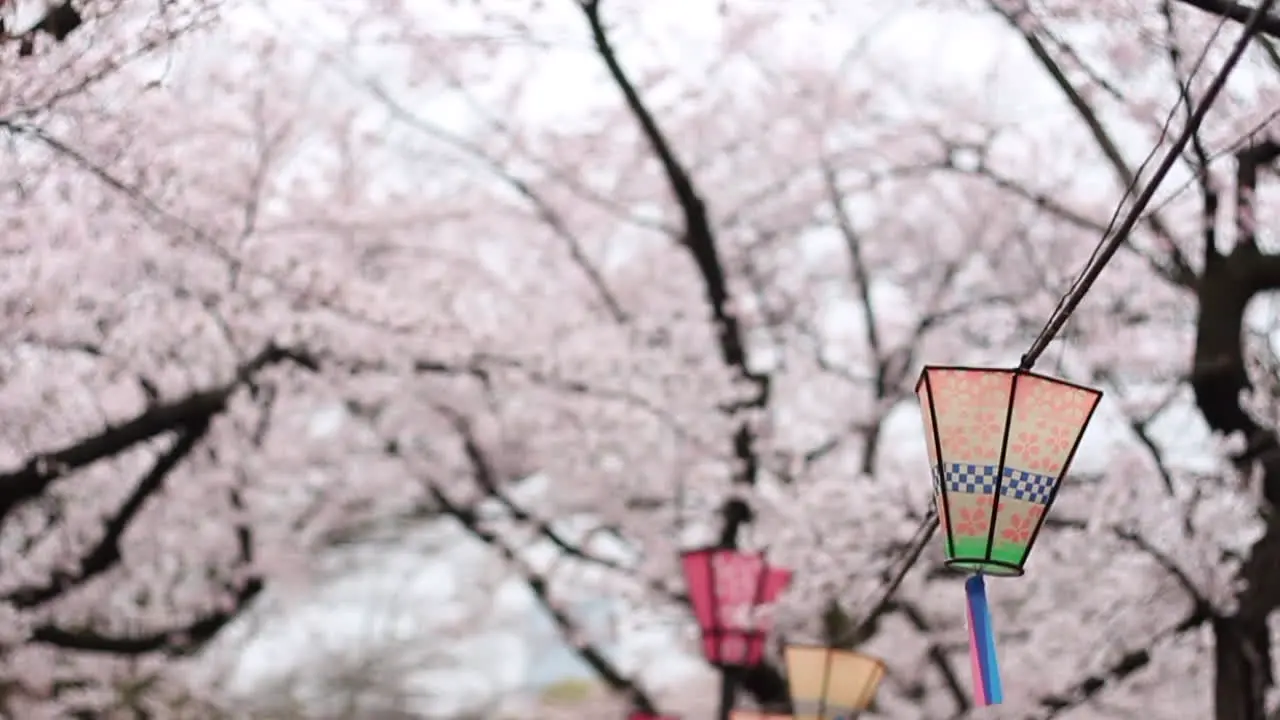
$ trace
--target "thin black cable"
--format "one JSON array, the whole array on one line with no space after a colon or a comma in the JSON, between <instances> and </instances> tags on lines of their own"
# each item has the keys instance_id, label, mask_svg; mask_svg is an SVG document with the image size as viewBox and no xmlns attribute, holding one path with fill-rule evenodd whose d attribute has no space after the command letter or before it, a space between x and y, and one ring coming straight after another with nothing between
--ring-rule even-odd
<instances>
[{"instance_id":1,"label":"thin black cable","mask_svg":"<svg viewBox=\"0 0 1280 720\"><path fill-rule=\"evenodd\" d=\"M841 636L835 639L834 646L841 647L855 643L864 638L867 630L884 612L909 571L919 559L925 547L939 526L939 519L936 509L931 508L914 534L897 569L875 598L862 613L858 623Z\"/></svg>"},{"instance_id":2,"label":"thin black cable","mask_svg":"<svg viewBox=\"0 0 1280 720\"><path fill-rule=\"evenodd\" d=\"M1187 87L1180 87L1180 100L1172 105L1163 122L1155 142L1126 185L1118 202L1102 233L1103 239L1094 248L1085 263L1085 268L1092 266L1097 260L1104 247L1105 238L1111 235L1120 219L1126 204L1134 193L1148 167L1158 154L1160 147L1168 137L1173 123L1180 109L1185 106L1190 111L1189 86L1199 73L1207 59L1213 43L1226 25L1227 19L1222 17L1197 56L1188 73ZM1050 314L1051 319L1062 313L1066 301L1077 291L1084 277L1083 273L1074 278L1056 304ZM1043 337L1048 327L1047 324L1036 337L1037 342Z\"/></svg>"},{"instance_id":3,"label":"thin black cable","mask_svg":"<svg viewBox=\"0 0 1280 720\"><path fill-rule=\"evenodd\" d=\"M1217 161L1227 157L1249 144L1260 133L1280 117L1280 107L1268 113L1266 117L1252 126L1233 140L1211 153L1209 159L1211 165ZM1194 175L1184 181L1166 198L1151 208L1148 214L1152 214L1164 209L1180 198L1197 180L1198 176Z\"/></svg>"},{"instance_id":4,"label":"thin black cable","mask_svg":"<svg viewBox=\"0 0 1280 720\"><path fill-rule=\"evenodd\" d=\"M1261 20L1265 17L1276 0L1263 0L1250 15L1236 44L1189 119L1183 131L1170 149L1118 228L1112 233L1105 233L1079 278L1064 297L1044 328L1021 359L1019 369L1029 370L1059 332L1090 290L1101 272L1127 239L1161 184L1201 125L1251 41L1258 32Z\"/></svg>"}]
</instances>

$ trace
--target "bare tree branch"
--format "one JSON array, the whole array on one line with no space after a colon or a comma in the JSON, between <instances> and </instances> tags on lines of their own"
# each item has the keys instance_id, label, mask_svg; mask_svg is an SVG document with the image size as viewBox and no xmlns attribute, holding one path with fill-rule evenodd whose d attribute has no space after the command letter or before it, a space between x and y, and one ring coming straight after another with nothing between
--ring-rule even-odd
<instances>
[{"instance_id":1,"label":"bare tree branch","mask_svg":"<svg viewBox=\"0 0 1280 720\"><path fill-rule=\"evenodd\" d=\"M153 406L124 423L106 428L99 433L57 450L37 454L28 460L22 468L0 475L0 523L20 504L41 494L50 484L74 471L124 451L134 445L166 432L207 422L223 411L234 393L250 382L257 373L269 366L286 362L292 362L313 371L319 370L314 360L305 354L270 344L257 355L238 368L230 381L218 387L194 393L181 399Z\"/></svg>"},{"instance_id":2,"label":"bare tree branch","mask_svg":"<svg viewBox=\"0 0 1280 720\"><path fill-rule=\"evenodd\" d=\"M30 29L18 34L8 32L2 19L0 19L0 48L10 42L17 42L19 46L19 57L28 57L33 54L36 40L42 35L49 37L52 41L60 43L83 24L83 17L70 0L64 0L61 4L48 6L44 14Z\"/></svg>"},{"instance_id":3,"label":"bare tree branch","mask_svg":"<svg viewBox=\"0 0 1280 720\"><path fill-rule=\"evenodd\" d=\"M1099 149L1124 188L1135 188L1138 180L1137 175L1125 159L1116 142L1082 92L1068 77L1066 73L1038 35L1039 21L1032 17L1030 8L1024 5L1014 12L995 0L988 0L988 5L1006 20L1011 27L1022 36L1032 54L1053 80L1089 131ZM1160 269L1163 276L1172 283L1184 288L1193 289L1196 283L1196 274L1176 243L1176 237L1156 212L1144 216L1147 225L1167 248L1168 260ZM1031 22L1024 22L1029 17Z\"/></svg>"},{"instance_id":4,"label":"bare tree branch","mask_svg":"<svg viewBox=\"0 0 1280 720\"><path fill-rule=\"evenodd\" d=\"M874 469L882 424L880 419L885 411L883 401L897 393L901 378L889 376L891 367L879 334L877 314L872 302L870 277L862 252L862 241L845 207L839 191L836 170L824 157L822 164L828 199L837 222L837 227L844 241L850 264L851 280L857 294L863 316L864 332L870 354L868 361L872 366L874 376L873 387L875 397L881 414L866 426L863 433L864 445L860 470L865 475L870 475ZM806 458L814 456L811 451Z\"/></svg>"},{"instance_id":5,"label":"bare tree branch","mask_svg":"<svg viewBox=\"0 0 1280 720\"><path fill-rule=\"evenodd\" d=\"M937 644L931 643L928 649L930 662L938 672L948 693L960 714L972 709L972 699L970 693L966 691L953 667L945 649ZM925 635L930 634L933 629L922 611L913 604L904 600L893 600L888 609L903 616L916 630Z\"/></svg>"},{"instance_id":6,"label":"bare tree branch","mask_svg":"<svg viewBox=\"0 0 1280 720\"><path fill-rule=\"evenodd\" d=\"M571 259L581 271L611 318L618 323L628 323L630 315L622 305L593 261L589 258L581 240L557 209L529 182L510 171L483 148L428 121L398 101L379 84L371 80L357 77L348 71L340 69L345 78L374 97L397 119L406 125L452 147L481 162L491 175L524 199L543 223L564 242ZM597 204L605 204L604 198L590 197ZM574 184L570 186L581 195L582 188ZM618 208L609 207L617 214Z\"/></svg>"},{"instance_id":7,"label":"bare tree branch","mask_svg":"<svg viewBox=\"0 0 1280 720\"><path fill-rule=\"evenodd\" d=\"M1041 699L1038 704L1040 711L1031 716L1041 720L1047 720L1058 717L1089 702L1106 689L1115 687L1149 665L1152 659L1151 649L1154 645L1199 627L1212 619L1206 608L1197 607L1183 620L1150 638L1145 647L1127 652L1103 669L1094 672L1063 691Z\"/></svg>"},{"instance_id":8,"label":"bare tree branch","mask_svg":"<svg viewBox=\"0 0 1280 720\"><path fill-rule=\"evenodd\" d=\"M246 582L232 594L231 601L225 606L175 628L133 636L121 636L101 634L88 629L66 629L54 624L45 625L33 630L31 641L74 651L120 655L139 655L157 652L164 652L175 655L186 655L197 651L240 614L260 593L264 587L262 581L255 578Z\"/></svg>"},{"instance_id":9,"label":"bare tree branch","mask_svg":"<svg viewBox=\"0 0 1280 720\"><path fill-rule=\"evenodd\" d=\"M206 419L178 429L176 438L169 449L162 454L114 514L107 520L103 534L96 545L80 558L73 569L54 573L45 583L23 587L7 595L5 599L21 609L29 609L47 602L113 568L120 560L120 540L142 509L146 501L161 490L167 477L195 448L208 431L210 421Z\"/></svg>"},{"instance_id":10,"label":"bare tree branch","mask_svg":"<svg viewBox=\"0 0 1280 720\"><path fill-rule=\"evenodd\" d=\"M645 691L633 681L622 674L596 647L582 640L574 621L551 600L545 579L532 571L520 559L516 551L495 534L483 527L474 511L452 501L437 484L428 481L427 488L430 495L445 513L457 521L471 536L493 549L511 565L530 589L538 603L549 616L579 656L608 686L630 698L638 709L651 713L656 713L655 706Z\"/></svg>"},{"instance_id":11,"label":"bare tree branch","mask_svg":"<svg viewBox=\"0 0 1280 720\"><path fill-rule=\"evenodd\" d=\"M487 495L495 500L516 520L530 526L566 556L622 574L631 574L634 570L618 562L590 554L559 532L547 521L537 517L515 502L503 488L492 463L487 457L468 420L460 413L449 408L437 407L449 420L454 429L462 439L465 453L471 466L474 479ZM690 600L686 594L672 592L657 580L646 580L644 584L651 592L672 602L688 605Z\"/></svg>"},{"instance_id":12,"label":"bare tree branch","mask_svg":"<svg viewBox=\"0 0 1280 720\"><path fill-rule=\"evenodd\" d=\"M1246 22L1254 11L1254 7L1229 0L1176 0L1179 2L1211 14L1241 23ZM1280 16L1268 12L1258 23L1259 34L1273 37L1280 38Z\"/></svg>"}]
</instances>

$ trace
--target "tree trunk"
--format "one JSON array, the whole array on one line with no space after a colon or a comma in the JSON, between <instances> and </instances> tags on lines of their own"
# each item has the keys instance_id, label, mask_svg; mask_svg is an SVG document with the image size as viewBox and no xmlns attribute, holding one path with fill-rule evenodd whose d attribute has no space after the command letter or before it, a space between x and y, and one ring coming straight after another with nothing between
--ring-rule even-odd
<instances>
[{"instance_id":1,"label":"tree trunk","mask_svg":"<svg viewBox=\"0 0 1280 720\"><path fill-rule=\"evenodd\" d=\"M1263 257L1252 246L1238 246L1229 256L1209 255L1198 289L1199 313L1192 382L1198 407L1211 428L1224 434L1243 433L1248 447L1235 460L1242 474L1261 468L1264 498L1268 506L1280 506L1280 445L1273 430L1259 426L1240 405L1240 393L1250 386L1244 362L1242 331L1245 310L1252 296L1270 287L1270 281L1259 273L1275 260ZM1244 584L1234 616L1215 618L1212 624L1215 641L1215 720L1265 720L1265 693L1271 682L1271 655L1267 618L1280 600L1275 581L1280 533L1267 506L1268 529L1265 537L1252 548L1250 557L1242 569Z\"/></svg>"},{"instance_id":2,"label":"tree trunk","mask_svg":"<svg viewBox=\"0 0 1280 720\"><path fill-rule=\"evenodd\" d=\"M1264 702L1270 661L1267 643L1268 631L1265 620L1260 624L1239 618L1217 618L1212 624L1216 644L1215 657L1214 703L1216 720L1264 720Z\"/></svg>"},{"instance_id":3,"label":"tree trunk","mask_svg":"<svg viewBox=\"0 0 1280 720\"><path fill-rule=\"evenodd\" d=\"M1255 201L1259 173L1280 159L1280 144L1267 139L1236 152L1235 247L1226 256L1216 249L1213 212L1207 212L1204 242L1204 271L1196 287L1199 306L1195 352L1191 380L1198 406L1211 429L1226 434L1243 433L1247 447L1233 459L1244 477L1259 472L1262 482L1261 512L1266 524L1264 536L1254 544L1239 574L1243 582L1234 616L1213 618L1212 625L1215 641L1215 720L1266 720L1265 695L1273 682L1268 617L1280 604L1280 527L1276 510L1280 508L1280 442L1274 429L1260 426L1239 402L1241 393L1251 388L1244 359L1243 328L1246 307L1257 294L1280 290L1280 255L1262 254L1257 243ZM1216 195L1207 187L1207 208L1217 207Z\"/></svg>"}]
</instances>

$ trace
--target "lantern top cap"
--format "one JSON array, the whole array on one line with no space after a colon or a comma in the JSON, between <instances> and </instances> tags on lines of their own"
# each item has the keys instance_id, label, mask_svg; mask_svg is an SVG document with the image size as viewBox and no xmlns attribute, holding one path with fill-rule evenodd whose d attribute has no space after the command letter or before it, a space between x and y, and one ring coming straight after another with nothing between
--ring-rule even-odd
<instances>
[{"instance_id":1,"label":"lantern top cap","mask_svg":"<svg viewBox=\"0 0 1280 720\"><path fill-rule=\"evenodd\" d=\"M1020 368L1005 368L950 365L924 365L914 389L918 392L931 371L955 371L976 372L994 374L1011 374L1037 378L1049 382L1078 389L1102 396L1102 391L1088 386L1051 376Z\"/></svg>"}]
</instances>

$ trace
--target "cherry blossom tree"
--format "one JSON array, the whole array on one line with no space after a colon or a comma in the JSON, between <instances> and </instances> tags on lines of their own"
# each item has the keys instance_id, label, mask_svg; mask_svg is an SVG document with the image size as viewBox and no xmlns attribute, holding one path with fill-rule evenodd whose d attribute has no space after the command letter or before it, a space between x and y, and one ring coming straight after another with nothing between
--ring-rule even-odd
<instances>
[{"instance_id":1,"label":"cherry blossom tree","mask_svg":"<svg viewBox=\"0 0 1280 720\"><path fill-rule=\"evenodd\" d=\"M664 179L678 219L668 231L671 244L689 254L687 260L697 271L718 354L746 396L720 405L731 452L721 454L732 463L703 478L692 468L681 472L690 485L697 485L703 508L719 506L732 488L755 498L756 530L776 547L786 544L788 526L804 525L804 542L795 542L812 561L812 544L816 536L840 553L842 562L831 562L820 573L810 566L804 576L828 583L823 592L797 592L806 597L830 598L857 585L849 566L877 566L873 558L886 556L884 541L894 533L883 523L910 513L901 506L866 508L888 493L882 488L895 469L906 475L910 468L904 459L886 461L881 440L895 408L907 395L908 373L925 352L946 352L981 359L1008 353L1047 316L1057 292L1042 292L1045 287L1062 290L1071 277L1062 267L1078 267L1085 257L1078 250L1106 229L1106 219L1117 196L1140 175L1141 155L1130 159L1112 137L1111 123L1143 141L1134 143L1144 152L1164 134L1166 107L1189 104L1194 84L1182 79L1190 73L1185 59L1219 32L1212 19L1168 8L1164 23L1179 28L1151 45L1157 52L1124 58L1119 47L1076 48L1061 37L1050 22L1082 32L1092 23L1125 21L1138 29L1161 19L1139 14L1082 12L1082 8L1038 8L992 5L989 11L1006 20L1067 101L1067 109L1073 113L1066 128L1055 124L1054 146L1044 144L1043 128L1011 129L996 118L972 118L974 99L953 91L933 108L919 100L911 121L896 117L890 132L867 143L862 162L875 168L864 181L870 189L841 186L843 168L835 167L820 137L803 144L803 131L834 121L829 99L825 106L829 114L816 121L806 113L825 104L812 100L835 94L827 86L816 92L804 82L821 74L820 68L788 66L772 74L753 66L779 96L771 99L763 90L757 106L767 119L752 118L748 106L735 105L732 114L708 98L716 89L704 89L695 103L684 95L680 111L665 119L646 102L646 66L638 59L634 81L610 41L611 34L597 4L583 5L593 45L621 99L624 116L635 125L640 152L650 152L659 178ZM1205 306L1202 296L1190 299L1181 294L1200 287L1205 269L1186 259L1185 241L1172 232L1172 217L1188 212L1185 194L1176 193L1145 221L1148 226L1130 245L1131 255L1118 262L1110 280L1097 290L1103 308L1082 312L1073 329L1071 353L1064 349L1059 363L1106 385L1125 400L1123 417L1114 418L1132 431L1131 442L1110 451L1110 470L1088 480L1082 475L1072 518L1068 509L1053 523L1062 533L1048 545L1074 561L1074 573L1022 583L1027 594L1013 604L1024 609L1031 597L1071 597L1082 605L1071 610L1051 601L1038 607L1045 615L1031 625L1059 628L1075 624L1107 607L1136 607L1135 597L1126 602L1104 594L1085 599L1066 589L1086 578L1117 574L1114 587L1133 589L1140 598L1165 583L1172 583L1179 599L1156 612L1144 606L1138 636L1116 639L1110 627L1099 627L1099 634L1075 638L1089 645L1103 644L1115 658L1073 681L1047 681L1038 691L1044 694L1019 698L1017 704L1039 706L1040 710L1058 715L1109 692L1124 696L1123 684L1152 665L1156 646L1186 642L1190 631L1212 627L1220 647L1239 641L1227 627L1239 622L1230 609L1236 602L1229 591L1239 558L1258 535L1254 501L1234 487L1213 459L1212 448L1206 444L1209 466L1171 467L1149 429L1177 398L1171 378L1183 374L1183 361L1173 359L1167 349L1187 340L1185 332L1155 318L1184 315L1188 307ZM844 254L854 282L843 290L871 319L862 321L865 338L855 338L847 355L877 357L870 372L833 372L829 337L805 311L814 313L813 295L823 296L822 310L835 301L804 262L796 262L796 234L814 231L824 225L843 240L837 247ZM778 428L782 416L792 432L824 407L787 407L797 399L772 394L773 383L787 376L797 387L815 381L852 380L844 407L873 408L872 417L815 420L815 425L840 428L836 437L801 452ZM791 164L783 191L775 186L763 194L753 195L740 217L712 218L709 206L734 206L731 188L742 187L744 171L733 162L737 147L754 154L752 166L760 175L767 164L758 155L769 147L766 138L786 145L782 158L768 158L783 168L805 154L796 147L818 147L817 157L808 158L809 174ZM916 318L894 317L911 303L895 297L887 319L877 318L869 262L861 256L879 244L882 255L875 264L878 276L912 272L911 259L923 266L916 273L941 273L901 285L939 290L925 309L916 311ZM1224 106L1229 109L1215 118L1214 141L1197 140L1198 145L1229 149L1255 133L1271 111L1268 94L1241 87ZM909 588L903 597L883 605L887 617L862 622L854 641L871 640L892 620L926 637L946 634L931 623L941 612L935 607L920 608L911 603L935 595L922 587ZM925 651L934 668L904 694L918 698L933 683L949 687L954 704L962 713L967 707L945 644L928 644ZM1020 667L1042 666L1044 677L1068 678L1045 663L1044 656L1077 657L1078 653L1043 649L1049 638L1032 635L1018 657ZM1080 157L1101 156L1099 168L1119 179L1106 194L1095 192L1099 183L1091 177L1086 188L1068 178L1052 179L1054 172L1080 175ZM898 212L865 229L849 215L855 190L863 190L866 199ZM742 36L725 31L738 44L727 49L743 53L753 65L763 64L747 50L752 34L767 24L758 16L725 21ZM841 121L875 127L875 120L894 116L888 109L872 110L875 93L864 89L858 107L839 115ZM765 704L785 702L777 677L766 669L747 679L748 686ZM704 141L713 116L716 120L714 136L730 138L735 128L725 118L738 122L756 121L769 130L752 140L725 140L726 146ZM826 473L834 473L838 460L876 478L863 484L839 477L839 489L822 487L823 460L832 464ZM1082 57L1100 56L1143 91L1138 95L1116 92L1111 81ZM760 522L762 493L789 494L808 513L774 507L773 523ZM1253 717L1262 710L1263 695L1244 693L1227 678L1230 672L1221 656L1217 663L1220 696L1251 697ZM722 540L734 541L735 529L750 516L743 502L726 503ZM655 543L643 543L645 560L655 566L655 574L670 574L671 550L651 556ZM806 505L814 497L821 507L859 508L867 515L844 511L828 519L832 532L825 531L820 514ZM1136 490L1113 479L1130 475L1139 468L1158 482ZM1100 341L1122 329L1142 334L1143 341L1119 347ZM1207 175L1210 152L1204 149L1186 172L1193 179ZM1085 96L1107 94L1125 101L1104 109L1095 108ZM842 396L838 389L820 384L808 394L829 402ZM797 338L820 347L815 357L796 360ZM795 109L788 126L779 117L797 96L811 103ZM602 301L618 317L628 316L627 302ZM680 137L703 138L682 151L698 159L681 161ZM1153 89L1152 77L1156 72L1173 74L1175 81ZM933 209L913 208L923 189L930 192ZM885 341L881 325L895 323L899 337ZM1211 429L1224 433L1245 428L1226 427L1204 414ZM790 608L797 617L818 619L815 609ZM597 121L595 125L614 133L623 120ZM829 626L845 624L839 607L832 607ZM569 146L562 139L548 157L565 157ZM813 219L826 189L828 216ZM1191 557L1195 572L1171 560L1174 555ZM623 8L621 26L642 23ZM654 69L661 81L673 81L671 68ZM1231 717L1230 701L1218 698L1219 712ZM701 118L688 107L700 102L710 109ZM559 467L555 477L571 478L575 467ZM1210 315L1201 326L1219 328L1220 316ZM1017 161L1031 152L1038 158L1030 167ZM720 53L713 53L717 70L729 65ZM918 236L921 248L912 252L903 247ZM956 254L950 264L938 264L948 249ZM953 201L940 213L937 194ZM856 139L842 153L858 157ZM1146 690L1133 693L1147 706L1150 693ZM728 93L740 100L742 86L736 83ZM656 249L649 267L663 267ZM1070 62L1079 82L1061 68ZM863 581L879 582L879 573L868 573ZM849 524L865 525L864 534L848 529ZM735 293L728 290L732 278L742 285ZM829 634L848 640L848 631L838 630ZM1250 160L1246 152L1236 164L1248 167ZM1182 648L1161 647L1174 658ZM552 170L551 177L571 175L567 170ZM457 87L467 87L466 79L451 80ZM1085 242L1063 244L1069 236ZM501 123L494 122L497 132L507 131ZM607 197L621 195L616 185ZM780 208L769 201L793 203ZM1182 705L1187 698L1181 697L1170 705ZM701 65L693 74L710 72ZM1029 169L1044 177L1027 177ZM1188 689L1208 686L1183 683ZM527 147L532 141L511 141ZM1095 518L1103 517L1101 533ZM1198 395L1220 396L1213 390ZM1249 246L1245 236L1237 247ZM545 204L537 212L547 216ZM766 217L750 217L752 210ZM935 225L944 216L945 226Z\"/></svg>"},{"instance_id":2,"label":"cherry blossom tree","mask_svg":"<svg viewBox=\"0 0 1280 720\"><path fill-rule=\"evenodd\" d=\"M893 11L956 23L1016 44L996 74L937 76L875 9L810 1L755 8L684 2L678 15L633 1L494 2L424 12L408 3L317 3L303 15L273 4L88 4L73 32L7 45L0 109L5 190L5 463L0 519L6 628L4 672L30 712L104 707L72 686L200 648L263 590L304 569L310 550L386 518L448 517L500 556L621 702L652 710L665 703L587 634L565 600L583 587L616 593L638 622L690 624L677 551L698 542L765 548L797 574L777 621L781 636L867 648L890 662L876 711L891 718L967 716L958 583L928 550L888 603L864 606L893 572L929 508L910 385L924 361L1011 364L1041 328L1128 188L1149 175L1144 158L1178 129L1249 13L1207 0L1151 8L1068 2L925 2ZM1271 539L1269 480L1273 365L1260 298L1271 288L1265 216L1276 54L1262 38L1156 204L1044 361L1110 393L1093 444L1061 497L1026 579L994 587L1012 717L1185 717L1186 707L1216 707L1220 720L1260 719L1268 704ZM737 679L754 704L786 709L786 684L774 661Z\"/></svg>"}]
</instances>

